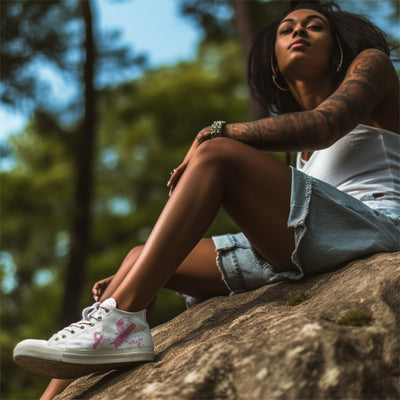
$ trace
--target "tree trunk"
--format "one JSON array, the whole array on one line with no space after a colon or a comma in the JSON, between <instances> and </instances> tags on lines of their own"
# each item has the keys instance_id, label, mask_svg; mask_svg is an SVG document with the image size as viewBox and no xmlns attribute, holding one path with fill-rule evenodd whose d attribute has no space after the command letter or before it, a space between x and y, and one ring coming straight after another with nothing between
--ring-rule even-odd
<instances>
[{"instance_id":1,"label":"tree trunk","mask_svg":"<svg viewBox=\"0 0 400 400\"><path fill-rule=\"evenodd\" d=\"M236 30L240 41L241 42L242 52L245 59L245 65L247 65L248 58L252 47L253 42L259 30L264 27L258 26L256 22L260 18L256 18L257 8L257 1L230 0L232 6L234 10L234 18L236 26ZM257 100L250 96L250 100L249 104L251 117L254 119L259 119L268 116L270 112L260 105L260 104ZM286 164L291 165L291 153L286 152Z\"/></svg>"},{"instance_id":2,"label":"tree trunk","mask_svg":"<svg viewBox=\"0 0 400 400\"><path fill-rule=\"evenodd\" d=\"M89 253L90 243L91 212L93 177L93 167L96 121L95 108L94 74L96 56L93 32L93 18L90 0L81 0L80 2L85 28L85 38L84 91L85 112L80 130L77 136L76 163L77 168L76 181L71 238L70 256L66 276L62 318L64 325L70 323L78 317L80 295Z\"/></svg>"},{"instance_id":3,"label":"tree trunk","mask_svg":"<svg viewBox=\"0 0 400 400\"><path fill-rule=\"evenodd\" d=\"M255 6L254 8L256 2L239 0L230 0L234 11L234 18L237 34L241 43L242 51L246 67L251 49L252 45L259 28L255 25L256 18L254 18ZM252 119L259 119L267 116L267 112L255 99L251 97L249 106Z\"/></svg>"}]
</instances>

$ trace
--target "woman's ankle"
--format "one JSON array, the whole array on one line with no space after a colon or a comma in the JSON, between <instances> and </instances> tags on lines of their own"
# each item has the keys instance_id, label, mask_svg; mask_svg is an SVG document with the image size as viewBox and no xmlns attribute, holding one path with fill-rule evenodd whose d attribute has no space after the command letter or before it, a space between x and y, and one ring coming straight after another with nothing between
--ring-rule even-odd
<instances>
[{"instance_id":1,"label":"woman's ankle","mask_svg":"<svg viewBox=\"0 0 400 400\"><path fill-rule=\"evenodd\" d=\"M74 379L52 379L46 389L43 393L39 400L50 400L60 393L74 381Z\"/></svg>"},{"instance_id":2,"label":"woman's ankle","mask_svg":"<svg viewBox=\"0 0 400 400\"><path fill-rule=\"evenodd\" d=\"M155 301L155 296L150 302L141 298L137 298L131 293L127 296L123 294L122 295L116 292L114 292L112 296L109 297L113 298L116 302L117 308L122 311L129 312L139 312L143 310L147 310L149 312L153 306Z\"/></svg>"}]
</instances>

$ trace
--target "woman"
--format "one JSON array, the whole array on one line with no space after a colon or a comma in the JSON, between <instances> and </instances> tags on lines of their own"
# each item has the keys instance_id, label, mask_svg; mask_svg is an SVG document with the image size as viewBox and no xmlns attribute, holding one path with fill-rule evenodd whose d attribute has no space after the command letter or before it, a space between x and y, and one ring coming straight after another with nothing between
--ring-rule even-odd
<instances>
[{"instance_id":1,"label":"woman","mask_svg":"<svg viewBox=\"0 0 400 400\"><path fill-rule=\"evenodd\" d=\"M69 378L134 361L154 360L154 353L150 331L146 321L146 311L160 288L167 287L200 299L248 290L285 278L293 279L338 268L340 264L369 254L399 250L400 219L399 136L399 82L389 58L389 48L380 31L363 18L341 11L330 4L297 3L279 21L261 32L254 45L249 62L250 85L263 103L280 115L253 122L230 124L219 121L200 131L181 165L174 171L168 184L171 190L169 199L145 245L130 252L115 275L94 285L93 292L96 303L84 310L82 320L60 331L47 341L27 340L19 343L13 353L16 361L28 369L55 378ZM222 205L244 233L201 239ZM309 174L285 165L259 150L299 151L298 166ZM51 398L71 381L57 379L52 381L42 398Z\"/></svg>"}]
</instances>

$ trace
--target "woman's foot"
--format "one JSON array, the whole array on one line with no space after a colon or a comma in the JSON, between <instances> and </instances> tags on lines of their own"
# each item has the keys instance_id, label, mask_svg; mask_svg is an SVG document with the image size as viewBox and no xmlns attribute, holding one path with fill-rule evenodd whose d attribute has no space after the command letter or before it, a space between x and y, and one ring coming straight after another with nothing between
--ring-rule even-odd
<instances>
[{"instance_id":1,"label":"woman's foot","mask_svg":"<svg viewBox=\"0 0 400 400\"><path fill-rule=\"evenodd\" d=\"M75 378L92 372L120 367L134 362L154 360L154 348L149 326L146 321L146 310L135 312L125 312L116 308L116 302L112 297L101 303L96 303L83 310L81 321L74 323L55 334L48 341L27 339L21 342L14 348L14 359L22 367L38 374L53 378Z\"/></svg>"}]
</instances>

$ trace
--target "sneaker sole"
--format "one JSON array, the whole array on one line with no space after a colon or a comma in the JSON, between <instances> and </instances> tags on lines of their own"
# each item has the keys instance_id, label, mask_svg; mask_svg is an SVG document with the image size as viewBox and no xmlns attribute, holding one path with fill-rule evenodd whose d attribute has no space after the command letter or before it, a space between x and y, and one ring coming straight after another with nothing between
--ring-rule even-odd
<instances>
[{"instance_id":1,"label":"sneaker sole","mask_svg":"<svg viewBox=\"0 0 400 400\"><path fill-rule=\"evenodd\" d=\"M154 361L154 354L149 353L145 354L142 353L135 356L131 356L129 361L110 363L111 362L99 363L92 363L88 360L84 363L74 363L63 361L50 360L24 355L19 355L14 358L17 364L26 369L37 374L50 378L67 379L77 378L91 373L114 369L129 366L136 363Z\"/></svg>"}]
</instances>

